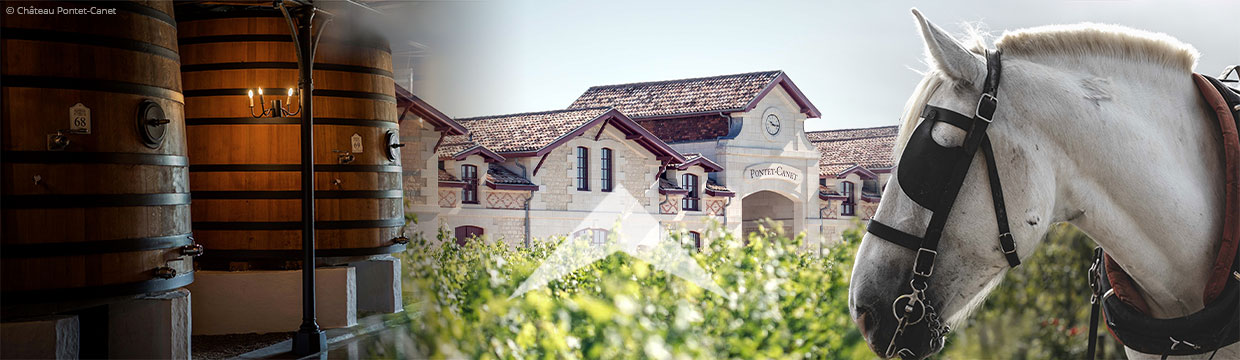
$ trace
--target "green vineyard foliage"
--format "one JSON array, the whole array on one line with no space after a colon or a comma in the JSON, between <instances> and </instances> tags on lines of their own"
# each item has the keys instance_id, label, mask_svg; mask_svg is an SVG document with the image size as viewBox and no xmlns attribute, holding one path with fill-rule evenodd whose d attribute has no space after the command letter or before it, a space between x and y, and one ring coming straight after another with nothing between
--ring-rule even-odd
<instances>
[{"instance_id":1,"label":"green vineyard foliage","mask_svg":"<svg viewBox=\"0 0 1240 360\"><path fill-rule=\"evenodd\" d=\"M712 293L621 252L614 254L519 297L509 297L553 251L562 238L535 242L531 248L511 247L502 242L474 239L459 247L444 230L432 242L417 236L403 257L407 315L411 317L407 340L371 352L387 357L509 359L788 359L793 358L874 359L849 316L847 298L852 261L864 232L859 224L843 234L843 241L824 249L807 249L802 236L785 236L778 226L767 226L743 240L716 227L703 233L704 247L700 253L685 244L696 260L726 292L726 297ZM968 359L1083 358L1088 317L1088 292L1084 278L1093 242L1074 228L1057 226L1042 247L1025 265L1006 274L1006 279L962 328L951 335L941 358ZM1107 356L1118 355L1110 343Z\"/></svg>"}]
</instances>

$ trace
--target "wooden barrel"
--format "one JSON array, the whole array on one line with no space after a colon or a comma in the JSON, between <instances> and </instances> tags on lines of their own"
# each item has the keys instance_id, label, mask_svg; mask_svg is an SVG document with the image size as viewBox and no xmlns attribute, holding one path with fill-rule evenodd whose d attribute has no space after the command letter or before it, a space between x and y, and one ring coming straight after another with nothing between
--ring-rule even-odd
<instances>
[{"instance_id":1,"label":"wooden barrel","mask_svg":"<svg viewBox=\"0 0 1240 360\"><path fill-rule=\"evenodd\" d=\"M223 261L294 260L302 259L300 117L252 117L247 89L266 88L266 99L286 102L288 88L298 88L297 57L286 20L277 11L247 11L180 14L179 31L185 89L194 231L199 242L207 248L203 263ZM404 224L401 170L393 144L398 140L397 113L390 49L384 39L365 35L340 18L328 25L315 55L313 99L316 203L316 250L319 257L362 256L403 251L399 232ZM288 110L298 111L301 99L292 95ZM255 112L260 111L259 97L255 95Z\"/></svg>"},{"instance_id":2,"label":"wooden barrel","mask_svg":"<svg viewBox=\"0 0 1240 360\"><path fill-rule=\"evenodd\" d=\"M99 8L115 9L115 13L89 14L37 14L41 9L90 8L89 4L35 1L6 3L0 35L2 39L2 153L3 224L0 245L1 291L4 303L54 302L139 294L174 289L193 281L192 247L191 220L180 67L172 3L159 1L113 2Z\"/></svg>"}]
</instances>

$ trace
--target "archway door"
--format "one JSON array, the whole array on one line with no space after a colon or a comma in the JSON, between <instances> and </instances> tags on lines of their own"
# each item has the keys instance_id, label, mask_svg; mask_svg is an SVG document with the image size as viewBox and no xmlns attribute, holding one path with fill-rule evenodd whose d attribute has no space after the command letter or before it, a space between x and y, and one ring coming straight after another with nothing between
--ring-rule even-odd
<instances>
[{"instance_id":1,"label":"archway door","mask_svg":"<svg viewBox=\"0 0 1240 360\"><path fill-rule=\"evenodd\" d=\"M457 245L464 246L470 238L474 237L481 238L484 234L483 228L475 226L470 226L460 226L455 229L455 238Z\"/></svg>"},{"instance_id":2,"label":"archway door","mask_svg":"<svg viewBox=\"0 0 1240 360\"><path fill-rule=\"evenodd\" d=\"M785 234L790 237L795 236L801 229L795 229L795 218L796 204L792 199L773 191L758 191L741 199L742 211L742 232L746 240L751 232L756 232L762 220L768 219L777 226L781 226ZM772 226L768 224L768 228Z\"/></svg>"}]
</instances>

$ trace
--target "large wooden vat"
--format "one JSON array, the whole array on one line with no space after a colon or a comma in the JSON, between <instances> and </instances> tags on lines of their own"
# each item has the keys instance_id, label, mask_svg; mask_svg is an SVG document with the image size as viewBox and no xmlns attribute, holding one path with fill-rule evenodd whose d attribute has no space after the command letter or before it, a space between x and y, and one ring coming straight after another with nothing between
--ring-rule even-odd
<instances>
[{"instance_id":1,"label":"large wooden vat","mask_svg":"<svg viewBox=\"0 0 1240 360\"><path fill-rule=\"evenodd\" d=\"M79 15L36 15L5 11L2 24L2 127L0 133L3 188L1 286L5 306L22 303L71 301L172 290L193 281L191 221L179 56L171 3L155 1L109 3L105 8L116 8L115 14ZM31 2L4 2L7 9L83 8L82 4L35 1ZM89 133L84 129L89 117Z\"/></svg>"},{"instance_id":2,"label":"large wooden vat","mask_svg":"<svg viewBox=\"0 0 1240 360\"><path fill-rule=\"evenodd\" d=\"M268 103L275 98L285 102L287 88L298 88L297 58L287 22L277 11L250 10L200 14L180 14L179 31L185 94L195 235L207 250L204 263L269 259L301 260L300 117L252 118L247 89L266 88ZM404 226L400 166L390 145L397 140L397 112L390 51L385 39L362 35L339 18L327 27L314 60L314 130L316 174L316 249L319 257L360 256L403 251L399 230ZM289 109L295 111L300 107L300 99L293 95ZM254 98L257 113L260 98Z\"/></svg>"}]
</instances>

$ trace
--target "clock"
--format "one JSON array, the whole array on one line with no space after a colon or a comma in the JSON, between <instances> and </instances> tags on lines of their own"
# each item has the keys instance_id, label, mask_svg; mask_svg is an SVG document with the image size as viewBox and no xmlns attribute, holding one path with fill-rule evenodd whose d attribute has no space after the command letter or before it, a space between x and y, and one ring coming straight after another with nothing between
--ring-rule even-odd
<instances>
[{"instance_id":1,"label":"clock","mask_svg":"<svg viewBox=\"0 0 1240 360\"><path fill-rule=\"evenodd\" d=\"M769 135L775 135L779 133L781 126L780 119L774 114L768 114L765 118L764 123L764 127L766 131Z\"/></svg>"}]
</instances>

